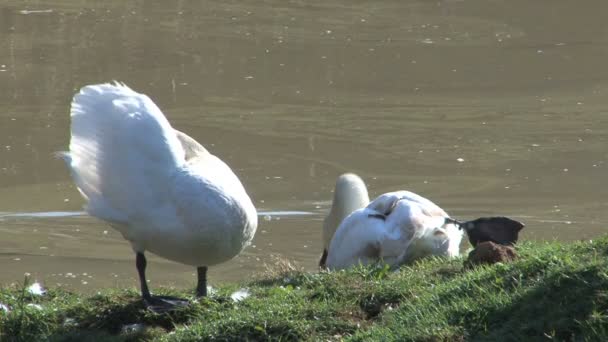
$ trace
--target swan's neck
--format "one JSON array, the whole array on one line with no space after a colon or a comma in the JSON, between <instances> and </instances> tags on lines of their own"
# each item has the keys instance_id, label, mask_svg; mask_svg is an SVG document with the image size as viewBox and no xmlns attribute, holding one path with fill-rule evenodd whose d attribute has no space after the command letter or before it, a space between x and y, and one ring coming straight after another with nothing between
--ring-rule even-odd
<instances>
[{"instance_id":1,"label":"swan's neck","mask_svg":"<svg viewBox=\"0 0 608 342\"><path fill-rule=\"evenodd\" d=\"M361 179L355 176L351 178L339 178L334 194L331 210L324 222L324 245L327 250L331 240L341 222L354 211L369 205L369 198L367 188Z\"/></svg>"},{"instance_id":2,"label":"swan's neck","mask_svg":"<svg viewBox=\"0 0 608 342\"><path fill-rule=\"evenodd\" d=\"M336 193L334 197L331 210L329 216L335 217L337 225L336 226L340 224L342 220L356 210L364 207L369 204L369 199L368 194L366 189L354 188L348 192L344 192Z\"/></svg>"}]
</instances>

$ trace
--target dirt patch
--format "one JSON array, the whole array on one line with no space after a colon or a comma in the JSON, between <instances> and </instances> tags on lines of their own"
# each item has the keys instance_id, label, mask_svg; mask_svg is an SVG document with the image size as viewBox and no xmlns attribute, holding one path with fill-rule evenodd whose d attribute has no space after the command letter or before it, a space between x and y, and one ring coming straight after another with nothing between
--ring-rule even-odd
<instances>
[{"instance_id":1,"label":"dirt patch","mask_svg":"<svg viewBox=\"0 0 608 342\"><path fill-rule=\"evenodd\" d=\"M466 263L470 265L487 264L493 264L498 262L502 262L504 263L512 261L518 257L514 248L515 247L497 244L491 241L487 241L478 244L475 249L470 252Z\"/></svg>"}]
</instances>

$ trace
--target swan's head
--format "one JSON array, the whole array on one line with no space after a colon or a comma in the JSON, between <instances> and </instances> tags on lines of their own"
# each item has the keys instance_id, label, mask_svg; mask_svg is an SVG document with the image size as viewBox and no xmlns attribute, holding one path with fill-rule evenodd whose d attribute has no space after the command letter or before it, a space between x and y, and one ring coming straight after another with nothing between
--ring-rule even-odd
<instances>
[{"instance_id":1,"label":"swan's head","mask_svg":"<svg viewBox=\"0 0 608 342\"><path fill-rule=\"evenodd\" d=\"M512 245L517 242L519 232L524 228L524 224L518 221L505 217L484 217L474 220L465 222L460 225L467 233L471 245L475 247L478 244L482 242L489 241L503 245Z\"/></svg>"},{"instance_id":2,"label":"swan's head","mask_svg":"<svg viewBox=\"0 0 608 342\"><path fill-rule=\"evenodd\" d=\"M331 209L323 224L323 235L324 249L319 265L324 268L330 242L334 235L336 230L342 221L346 217L356 210L364 207L369 204L369 197L366 185L360 177L352 173L347 173L338 177L334 190L334 196Z\"/></svg>"}]
</instances>

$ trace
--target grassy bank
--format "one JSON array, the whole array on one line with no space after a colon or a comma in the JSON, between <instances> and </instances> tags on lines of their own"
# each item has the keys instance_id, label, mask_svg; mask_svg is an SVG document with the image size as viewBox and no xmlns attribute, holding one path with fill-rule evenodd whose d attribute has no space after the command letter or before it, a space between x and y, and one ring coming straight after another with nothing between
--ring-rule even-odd
<instances>
[{"instance_id":1,"label":"grassy bank","mask_svg":"<svg viewBox=\"0 0 608 342\"><path fill-rule=\"evenodd\" d=\"M0 291L0 303L10 306L11 312L0 311L0 340L5 341L37 341L46 339L64 341L164 340L172 341L207 340L328 340L350 339L356 341L379 340L451 341L486 340L608 340L608 237L594 241L569 244L553 243L524 243L519 248L520 258L514 263L480 267L473 270L463 267L463 260L429 259L403 268L398 272L390 272L384 268L359 268L347 272L315 273L288 271L244 284L222 286L211 296L185 309L168 314L158 315L143 310L135 290L113 290L87 297L51 288L44 296L35 296L20 288L5 288ZM252 295L238 302L229 296L241 287L247 287ZM165 294L188 296L191 294L166 290ZM143 329L128 325L142 323Z\"/></svg>"}]
</instances>

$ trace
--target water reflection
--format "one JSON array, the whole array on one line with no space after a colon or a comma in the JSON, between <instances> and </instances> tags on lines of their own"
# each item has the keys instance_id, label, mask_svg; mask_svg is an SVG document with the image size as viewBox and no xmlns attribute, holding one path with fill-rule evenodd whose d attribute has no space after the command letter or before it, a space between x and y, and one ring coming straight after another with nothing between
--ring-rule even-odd
<instances>
[{"instance_id":1,"label":"water reflection","mask_svg":"<svg viewBox=\"0 0 608 342\"><path fill-rule=\"evenodd\" d=\"M82 203L63 165L52 154L68 146L68 107L72 94L84 84L118 79L151 96L176 127L196 138L233 167L268 220L262 220L254 245L234 261L211 270L211 279L233 280L263 269L271 253L282 254L313 270L320 250L320 221L328 206L335 177L346 170L359 173L369 183L371 195L397 189L410 189L431 198L456 217L467 218L496 213L516 217L528 223L523 238L570 240L598 236L608 221L604 209L608 192L602 185L606 176L606 110L608 37L604 17L608 4L598 0L584 6L558 0L549 7L524 1L384 1L356 4L350 1L272 2L166 1L4 1L0 7L0 210L14 216L0 218L0 264L4 270L0 282L18 281L26 271L41 278L81 288L135 284L130 249L118 234L92 218L67 215L81 210ZM154 282L184 286L194 284L191 269L155 258L151 266ZM308 212L312 215L280 216L275 211ZM43 213L66 212L66 217L30 217Z\"/></svg>"}]
</instances>

